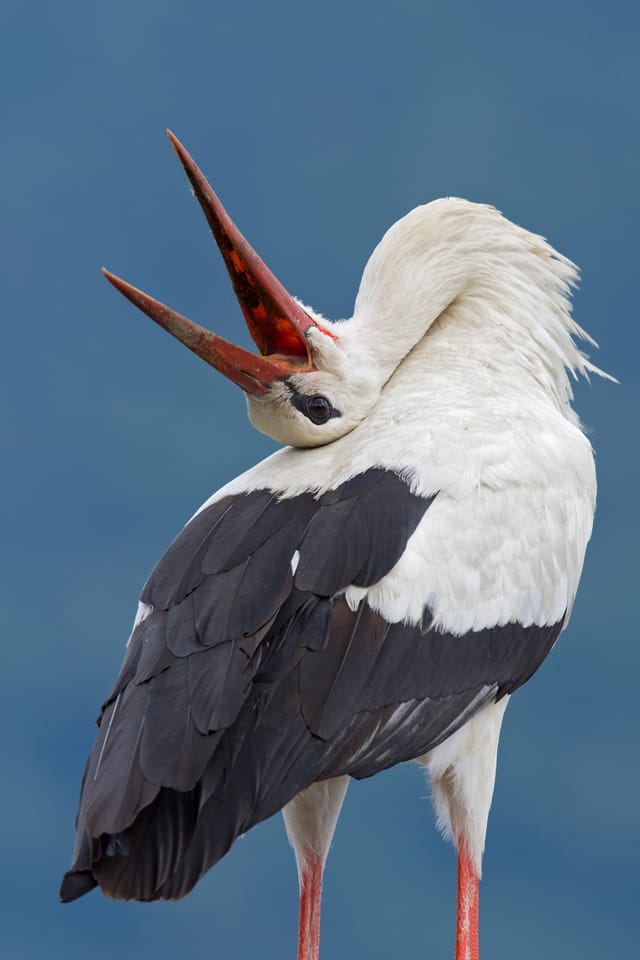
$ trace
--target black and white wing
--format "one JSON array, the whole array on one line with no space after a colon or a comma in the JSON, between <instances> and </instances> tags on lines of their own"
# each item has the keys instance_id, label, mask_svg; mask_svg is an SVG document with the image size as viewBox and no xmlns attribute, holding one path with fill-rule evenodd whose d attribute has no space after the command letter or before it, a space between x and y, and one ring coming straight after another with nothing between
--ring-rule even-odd
<instances>
[{"instance_id":1,"label":"black and white wing","mask_svg":"<svg viewBox=\"0 0 640 960\"><path fill-rule=\"evenodd\" d=\"M103 709L82 787L73 864L61 883L61 899L73 900L97 885L115 898L146 900L178 898L186 894L242 833L279 810L312 782L344 774L360 778L430 751L490 700L512 691L533 673L551 648L562 624L523 627L514 623L457 635L434 628L427 608L420 624L389 622L363 599L354 610L345 597L345 588L375 585L395 566L434 498L418 496L391 470L370 469L316 499L310 493L282 499L265 488L221 498L198 513L173 542L145 585L141 598L146 614L134 629L119 678Z\"/></svg>"}]
</instances>

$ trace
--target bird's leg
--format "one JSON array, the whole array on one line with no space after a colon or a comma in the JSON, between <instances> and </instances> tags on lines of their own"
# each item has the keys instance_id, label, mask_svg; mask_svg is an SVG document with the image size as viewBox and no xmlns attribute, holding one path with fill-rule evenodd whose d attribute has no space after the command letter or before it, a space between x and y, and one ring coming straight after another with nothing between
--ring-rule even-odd
<instances>
[{"instance_id":1,"label":"bird's leg","mask_svg":"<svg viewBox=\"0 0 640 960\"><path fill-rule=\"evenodd\" d=\"M455 960L479 960L478 912L479 908L478 896L479 878L472 860L467 851L463 841L461 841L458 852L457 907L456 938Z\"/></svg>"},{"instance_id":2,"label":"bird's leg","mask_svg":"<svg viewBox=\"0 0 640 960\"><path fill-rule=\"evenodd\" d=\"M284 808L283 813L288 837L294 849L298 873L300 894L298 945L298 960L318 960L319 952L321 894L324 866L349 780L347 776L316 782L297 796Z\"/></svg>"},{"instance_id":3,"label":"bird's leg","mask_svg":"<svg viewBox=\"0 0 640 960\"><path fill-rule=\"evenodd\" d=\"M318 960L319 956L320 921L322 879L324 865L321 857L311 856L300 876L300 894L298 944L298 960Z\"/></svg>"}]
</instances>

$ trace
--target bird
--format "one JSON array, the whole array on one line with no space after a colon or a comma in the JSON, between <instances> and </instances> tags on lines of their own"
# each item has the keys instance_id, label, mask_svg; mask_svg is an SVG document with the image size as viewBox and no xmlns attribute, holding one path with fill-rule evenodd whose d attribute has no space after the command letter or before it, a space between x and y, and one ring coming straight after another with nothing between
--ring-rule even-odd
<instances>
[{"instance_id":1,"label":"bird","mask_svg":"<svg viewBox=\"0 0 640 960\"><path fill-rule=\"evenodd\" d=\"M401 762L416 761L429 776L437 825L458 851L455 960L479 960L478 892L501 726L509 698L540 667L569 621L593 524L596 490L593 450L572 407L572 378L602 373L579 347L580 340L597 345L572 317L571 296L578 268L541 237L511 222L492 206L451 197L418 206L389 227L365 266L351 318L333 322L288 293L237 228L191 156L171 132L167 132L223 258L257 353L234 345L105 270L106 279L128 300L244 392L252 425L283 446L212 495L180 531L144 585L119 676L104 704L83 779L72 863L59 888L61 901L73 901L97 886L109 897L145 901L180 899L252 827L282 810L299 877L298 960L318 960L323 871L349 781L364 779Z\"/></svg>"}]
</instances>

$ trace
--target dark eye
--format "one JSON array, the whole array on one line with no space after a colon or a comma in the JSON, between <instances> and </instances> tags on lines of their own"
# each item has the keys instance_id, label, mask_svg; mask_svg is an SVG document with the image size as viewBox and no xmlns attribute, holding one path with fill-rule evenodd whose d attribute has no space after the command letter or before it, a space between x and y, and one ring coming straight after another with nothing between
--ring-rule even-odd
<instances>
[{"instance_id":1,"label":"dark eye","mask_svg":"<svg viewBox=\"0 0 640 960\"><path fill-rule=\"evenodd\" d=\"M295 387L285 380L285 384L288 389L291 396L291 402L294 407L315 425L324 425L329 419L341 416L341 412L333 406L329 400L324 396L320 395L314 395L308 396L296 391Z\"/></svg>"},{"instance_id":2,"label":"dark eye","mask_svg":"<svg viewBox=\"0 0 640 960\"><path fill-rule=\"evenodd\" d=\"M305 399L305 414L314 424L319 425L326 423L331 417L333 413L333 409L331 404L328 399L320 395L315 395Z\"/></svg>"}]
</instances>

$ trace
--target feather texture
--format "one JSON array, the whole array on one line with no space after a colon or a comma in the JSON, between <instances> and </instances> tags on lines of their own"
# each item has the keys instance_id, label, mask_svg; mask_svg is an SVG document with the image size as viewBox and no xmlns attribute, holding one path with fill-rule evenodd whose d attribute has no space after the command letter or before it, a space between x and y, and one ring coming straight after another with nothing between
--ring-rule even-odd
<instances>
[{"instance_id":1,"label":"feather texture","mask_svg":"<svg viewBox=\"0 0 640 960\"><path fill-rule=\"evenodd\" d=\"M280 809L313 782L346 774L361 778L429 751L489 701L513 690L533 672L552 646L562 623L523 627L515 622L458 636L435 627L427 610L420 623L390 622L364 599L354 610L343 596L348 587L370 588L391 572L435 498L417 495L394 471L372 469L319 496L303 494L283 499L264 489L222 497L198 513L173 542L142 590L145 615L134 628L119 678L104 708L82 791L74 862L61 887L62 900L75 899L97 883L111 896L144 900L181 897L228 849L237 836ZM297 550L299 559L294 573L291 561Z\"/></svg>"}]
</instances>

